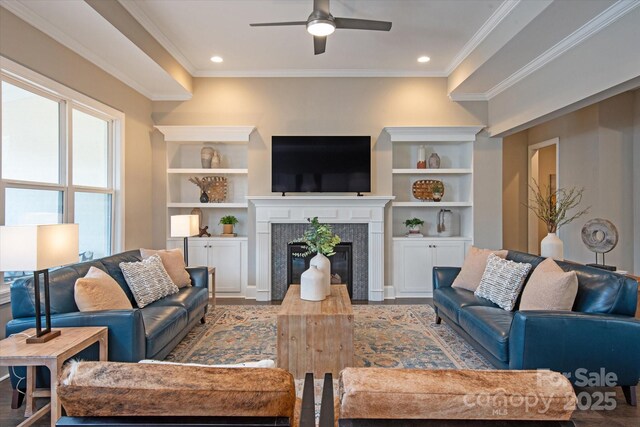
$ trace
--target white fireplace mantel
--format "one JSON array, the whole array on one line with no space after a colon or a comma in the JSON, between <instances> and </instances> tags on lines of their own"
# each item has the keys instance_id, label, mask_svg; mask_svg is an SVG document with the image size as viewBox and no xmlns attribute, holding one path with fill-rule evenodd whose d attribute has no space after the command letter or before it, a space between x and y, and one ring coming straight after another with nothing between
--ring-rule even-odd
<instances>
[{"instance_id":1,"label":"white fireplace mantel","mask_svg":"<svg viewBox=\"0 0 640 427\"><path fill-rule=\"evenodd\" d=\"M382 301L384 297L384 209L386 204L395 198L394 196L250 196L246 198L255 206L256 229L256 300L261 301L271 301L271 223L304 223L309 218L317 217L321 222L332 223L368 223L368 293L370 301Z\"/></svg>"}]
</instances>

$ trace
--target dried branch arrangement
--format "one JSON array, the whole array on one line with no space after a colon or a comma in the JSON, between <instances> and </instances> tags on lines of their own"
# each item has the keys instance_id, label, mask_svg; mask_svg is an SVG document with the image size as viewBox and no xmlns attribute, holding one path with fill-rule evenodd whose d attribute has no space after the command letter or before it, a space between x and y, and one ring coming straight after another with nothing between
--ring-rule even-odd
<instances>
[{"instance_id":1,"label":"dried branch arrangement","mask_svg":"<svg viewBox=\"0 0 640 427\"><path fill-rule=\"evenodd\" d=\"M217 202L218 203L226 201L227 191L227 178L220 176L206 176L202 178L194 177L190 177L189 181L196 185L200 188L201 192L206 194L208 198L208 202L211 203Z\"/></svg>"},{"instance_id":2,"label":"dried branch arrangement","mask_svg":"<svg viewBox=\"0 0 640 427\"><path fill-rule=\"evenodd\" d=\"M562 226L571 222L587 213L590 207L585 208L568 217L568 211L576 207L581 203L584 190L584 188L574 188L567 189L561 188L553 191L548 187L541 188L534 179L532 184L528 185L533 193L533 197L529 202L527 206L538 218L546 224L548 233L555 233Z\"/></svg>"}]
</instances>

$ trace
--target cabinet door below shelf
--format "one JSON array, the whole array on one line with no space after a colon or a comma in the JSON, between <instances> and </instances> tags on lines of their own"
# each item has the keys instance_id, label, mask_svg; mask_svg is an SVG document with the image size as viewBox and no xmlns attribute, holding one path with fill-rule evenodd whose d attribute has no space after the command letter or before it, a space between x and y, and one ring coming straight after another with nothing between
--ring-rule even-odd
<instances>
[{"instance_id":1,"label":"cabinet door below shelf","mask_svg":"<svg viewBox=\"0 0 640 427\"><path fill-rule=\"evenodd\" d=\"M208 259L208 242L200 240L190 239L188 242L188 251L189 249L188 258L190 267L209 266Z\"/></svg>"},{"instance_id":2,"label":"cabinet door below shelf","mask_svg":"<svg viewBox=\"0 0 640 427\"><path fill-rule=\"evenodd\" d=\"M423 241L409 242L404 241L400 242L396 242L394 249L394 285L399 296L430 296L432 290L431 277L432 263L431 248Z\"/></svg>"},{"instance_id":3,"label":"cabinet door below shelf","mask_svg":"<svg viewBox=\"0 0 640 427\"><path fill-rule=\"evenodd\" d=\"M222 240L209 243L209 259L208 266L216 268L216 293L229 292L241 292L241 286L243 278L242 259L242 247L240 242L236 241L223 242Z\"/></svg>"},{"instance_id":4,"label":"cabinet door below shelf","mask_svg":"<svg viewBox=\"0 0 640 427\"><path fill-rule=\"evenodd\" d=\"M461 267L464 261L465 253L465 242L461 241L436 241L432 243L433 247L433 266L452 267Z\"/></svg>"}]
</instances>

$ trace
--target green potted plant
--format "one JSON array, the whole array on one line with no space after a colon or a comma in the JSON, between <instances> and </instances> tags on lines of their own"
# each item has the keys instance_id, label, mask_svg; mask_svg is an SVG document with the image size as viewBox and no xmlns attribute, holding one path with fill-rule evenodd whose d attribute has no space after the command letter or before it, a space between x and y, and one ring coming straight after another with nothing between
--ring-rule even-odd
<instances>
[{"instance_id":1,"label":"green potted plant","mask_svg":"<svg viewBox=\"0 0 640 427\"><path fill-rule=\"evenodd\" d=\"M306 251L302 253L294 253L295 256L305 257L316 252L316 254L310 261L310 268L316 267L321 272L325 295L330 295L331 291L330 285L331 279L331 268L329 259L327 257L335 254L334 250L335 246L341 242L340 236L334 234L331 225L320 223L316 216L312 219L307 219L309 226L301 238L295 240L291 243L303 243L306 247Z\"/></svg>"},{"instance_id":2,"label":"green potted plant","mask_svg":"<svg viewBox=\"0 0 640 427\"><path fill-rule=\"evenodd\" d=\"M220 219L219 224L223 225L223 234L234 234L234 225L238 223L239 222L237 218L235 216L231 215L226 215L228 216L224 216Z\"/></svg>"},{"instance_id":3,"label":"green potted plant","mask_svg":"<svg viewBox=\"0 0 640 427\"><path fill-rule=\"evenodd\" d=\"M563 242L556 234L557 230L562 226L567 224L587 213L590 207L581 210L569 215L568 211L574 209L581 203L584 189L574 187L567 189L563 188L557 189L552 189L549 185L541 188L534 179L532 184L529 185L532 196L527 206L540 220L546 224L548 235L541 242L540 255L544 257L550 257L559 260L563 260Z\"/></svg>"},{"instance_id":4,"label":"green potted plant","mask_svg":"<svg viewBox=\"0 0 640 427\"><path fill-rule=\"evenodd\" d=\"M409 234L419 234L420 232L420 228L423 224L424 226L424 221L418 218L413 218L405 220L404 224L408 229L409 227Z\"/></svg>"}]
</instances>

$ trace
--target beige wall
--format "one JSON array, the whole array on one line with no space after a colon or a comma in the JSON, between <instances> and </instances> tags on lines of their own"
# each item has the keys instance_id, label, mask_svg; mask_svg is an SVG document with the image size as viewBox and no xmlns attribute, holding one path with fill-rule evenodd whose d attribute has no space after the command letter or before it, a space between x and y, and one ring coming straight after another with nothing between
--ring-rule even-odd
<instances>
[{"instance_id":1,"label":"beige wall","mask_svg":"<svg viewBox=\"0 0 640 427\"><path fill-rule=\"evenodd\" d=\"M502 162L503 174L503 202L502 206L503 230L503 248L526 252L528 248L527 232L528 226L528 214L526 203L528 189L527 184L528 167L527 163L528 151L528 134L526 130L503 138L503 143Z\"/></svg>"},{"instance_id":2,"label":"beige wall","mask_svg":"<svg viewBox=\"0 0 640 427\"><path fill-rule=\"evenodd\" d=\"M538 176L536 179L543 191L550 186L550 175L555 174L556 172L556 145L551 145L538 150ZM546 225L543 221L538 220L538 242L537 247L540 247L540 243L543 238L547 236L548 232Z\"/></svg>"},{"instance_id":3,"label":"beige wall","mask_svg":"<svg viewBox=\"0 0 640 427\"><path fill-rule=\"evenodd\" d=\"M486 103L453 103L447 96L447 83L445 78L198 78L194 80L194 92L192 100L184 102L153 102L153 121L159 125L255 125L257 129L248 145L249 195L271 195L271 159L270 148L272 135L356 134L372 136L373 151L372 162L373 171L372 188L374 194L387 195L392 194L391 171L391 142L382 132L385 126L435 126L484 125L486 118ZM479 237L483 244L497 247L501 244L500 175L501 167L500 140L487 140L477 145L488 154L477 158L485 161L476 162L476 173L481 177L484 171L493 179L492 184L476 185L476 196L488 201L486 208L476 208L476 223L485 224L476 228L487 234ZM153 139L153 190L154 228L154 247L164 247L166 235L166 190L165 151L161 133L155 131ZM254 283L254 241L249 241L250 285ZM255 231L250 226L249 237Z\"/></svg>"},{"instance_id":4,"label":"beige wall","mask_svg":"<svg viewBox=\"0 0 640 427\"><path fill-rule=\"evenodd\" d=\"M151 154L150 134L152 130L151 115L151 101L144 97L102 70L15 16L0 6L0 54L47 77L125 113L125 245L127 249L149 246L152 242L151 213Z\"/></svg>"},{"instance_id":5,"label":"beige wall","mask_svg":"<svg viewBox=\"0 0 640 427\"><path fill-rule=\"evenodd\" d=\"M592 206L588 215L562 228L559 233L564 242L565 258L580 262L594 262L594 255L583 245L580 234L581 228L588 219L600 217L611 220L618 229L620 236L619 244L606 258L608 264L617 265L619 269L634 271L635 248L634 237L633 177L634 171L633 154L634 138L633 127L634 93L627 92L506 138L504 144L503 163L505 167L503 202L505 217L503 232L505 248L517 243L521 249L526 249L526 219L524 223L507 218L507 212L518 212L521 204L526 202L527 151L523 141L530 145L554 138L559 137L559 166L558 187L585 187L582 207Z\"/></svg>"},{"instance_id":6,"label":"beige wall","mask_svg":"<svg viewBox=\"0 0 640 427\"><path fill-rule=\"evenodd\" d=\"M633 221L634 225L634 274L640 276L640 167L637 166L640 165L640 90L636 90L634 93L635 97L634 116L634 140L633 157L634 173L633 178L634 192L633 196L634 204L634 217Z\"/></svg>"}]
</instances>

